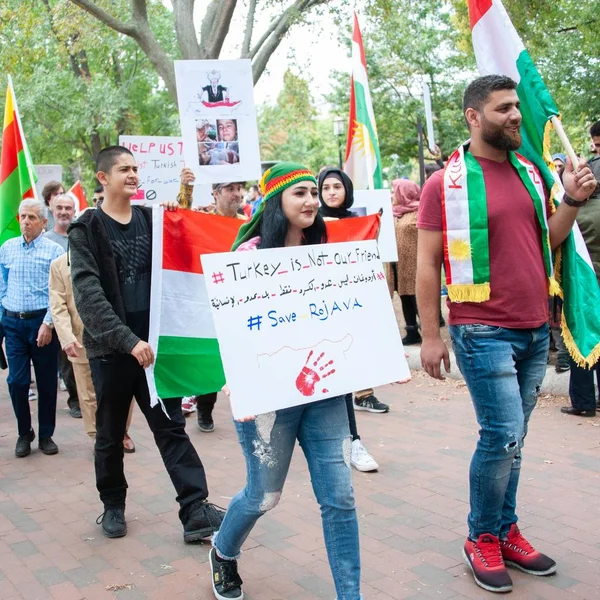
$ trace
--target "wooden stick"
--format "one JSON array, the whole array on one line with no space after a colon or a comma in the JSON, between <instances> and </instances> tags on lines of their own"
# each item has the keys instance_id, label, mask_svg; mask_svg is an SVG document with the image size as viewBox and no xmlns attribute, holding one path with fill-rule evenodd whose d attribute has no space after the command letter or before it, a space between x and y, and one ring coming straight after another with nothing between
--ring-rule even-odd
<instances>
[{"instance_id":1,"label":"wooden stick","mask_svg":"<svg viewBox=\"0 0 600 600\"><path fill-rule=\"evenodd\" d=\"M561 121L555 115L550 119L559 138L565 151L565 152L572 162L573 170L576 171L579 169L579 161L571 144L565 132Z\"/></svg>"}]
</instances>

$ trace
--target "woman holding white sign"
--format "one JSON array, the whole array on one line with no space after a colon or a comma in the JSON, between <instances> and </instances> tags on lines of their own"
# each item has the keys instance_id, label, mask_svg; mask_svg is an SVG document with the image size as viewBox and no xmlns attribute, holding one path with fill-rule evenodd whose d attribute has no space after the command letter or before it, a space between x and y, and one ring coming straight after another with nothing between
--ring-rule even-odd
<instances>
[{"instance_id":1,"label":"woman holding white sign","mask_svg":"<svg viewBox=\"0 0 600 600\"><path fill-rule=\"evenodd\" d=\"M338 396L252 417L235 422L238 437L245 456L247 471L246 487L233 498L220 529L214 536L210 557L214 595L219 600L242 599L243 595L237 564L242 545L258 519L279 502L296 442L300 444L307 460L314 492L321 509L325 542L338 600L360 600L360 569L359 536L350 467L351 440L344 396ZM242 227L232 250L252 250L326 243L327 239L325 224L318 211L319 207L316 179L308 169L295 163L279 163L265 173L260 184L264 200L250 222Z\"/></svg>"}]
</instances>

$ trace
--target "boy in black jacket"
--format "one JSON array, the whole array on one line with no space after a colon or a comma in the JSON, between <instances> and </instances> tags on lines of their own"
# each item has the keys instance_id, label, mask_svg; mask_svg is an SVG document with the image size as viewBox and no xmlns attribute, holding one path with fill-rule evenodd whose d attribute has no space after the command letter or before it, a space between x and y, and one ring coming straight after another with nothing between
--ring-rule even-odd
<instances>
[{"instance_id":1,"label":"boy in black jacket","mask_svg":"<svg viewBox=\"0 0 600 600\"><path fill-rule=\"evenodd\" d=\"M133 156L125 147L113 146L102 149L97 158L97 177L104 188L104 201L101 208L84 212L69 228L69 240L73 286L77 309L84 324L83 342L89 359L97 399L95 461L97 488L104 506L104 512L100 519L106 537L123 537L127 531L124 513L127 484L123 464L123 440L130 403L134 396L154 435L156 443L177 493L185 542L192 542L208 537L219 528L223 513L207 501L208 493L204 469L199 457L186 432L180 398L162 400L169 417L158 407L152 408L144 370L154 362L154 354L148 342L152 248L152 232L151 209L131 205L130 199L137 191L138 181L137 166ZM172 202L166 208L176 210L178 205Z\"/></svg>"}]
</instances>

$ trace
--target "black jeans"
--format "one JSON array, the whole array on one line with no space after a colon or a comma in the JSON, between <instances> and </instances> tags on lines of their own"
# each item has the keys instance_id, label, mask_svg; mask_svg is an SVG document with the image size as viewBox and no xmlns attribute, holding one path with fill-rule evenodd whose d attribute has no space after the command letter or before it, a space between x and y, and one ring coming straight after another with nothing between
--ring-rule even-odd
<instances>
[{"instance_id":1,"label":"black jeans","mask_svg":"<svg viewBox=\"0 0 600 600\"><path fill-rule=\"evenodd\" d=\"M571 368L570 372L569 393L573 408L580 410L596 410L596 395L594 377L596 376L600 387L600 371L598 363L592 370L579 367L569 356Z\"/></svg>"},{"instance_id":2,"label":"black jeans","mask_svg":"<svg viewBox=\"0 0 600 600\"><path fill-rule=\"evenodd\" d=\"M51 343L42 347L37 347L37 337L38 331L43 321L44 315L29 319L22 319L5 315L2 320L5 336L6 355L9 367L7 382L18 426L18 435L27 435L32 429L31 415L28 395L31 381L31 372L30 363L33 362L38 393L37 407L40 439L53 436L55 427L57 396L58 338L53 331Z\"/></svg>"},{"instance_id":3,"label":"black jeans","mask_svg":"<svg viewBox=\"0 0 600 600\"><path fill-rule=\"evenodd\" d=\"M185 430L185 419L182 412L180 399L164 399L163 403L169 416L165 415L160 405L150 408L150 397L144 370L132 355L110 355L90 360L92 378L97 397L95 458L96 482L100 497L106 507L124 505L126 496L127 484L124 472L123 453L123 441L130 404L134 396L153 434L165 466L177 493L177 501L183 507L198 499L208 498L208 492L205 472L201 461Z\"/></svg>"},{"instance_id":4,"label":"black jeans","mask_svg":"<svg viewBox=\"0 0 600 600\"><path fill-rule=\"evenodd\" d=\"M195 397L197 405L197 417L199 421L203 418L209 421L212 421L212 413L217 400L217 392L205 394L201 395L198 395Z\"/></svg>"},{"instance_id":5,"label":"black jeans","mask_svg":"<svg viewBox=\"0 0 600 600\"><path fill-rule=\"evenodd\" d=\"M415 295L403 295L400 296L402 307L403 315L405 320L405 324L410 327L417 327L417 314L418 316L416 297Z\"/></svg>"},{"instance_id":6,"label":"black jeans","mask_svg":"<svg viewBox=\"0 0 600 600\"><path fill-rule=\"evenodd\" d=\"M67 389L68 396L67 403L69 409L76 407L79 407L79 399L72 364L65 352L61 349L59 349L59 362L62 379Z\"/></svg>"}]
</instances>

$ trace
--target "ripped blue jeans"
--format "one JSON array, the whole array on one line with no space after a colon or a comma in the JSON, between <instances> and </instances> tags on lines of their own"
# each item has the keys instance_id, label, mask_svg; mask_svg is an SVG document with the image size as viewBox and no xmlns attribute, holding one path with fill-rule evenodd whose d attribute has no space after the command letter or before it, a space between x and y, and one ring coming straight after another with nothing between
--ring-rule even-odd
<instances>
[{"instance_id":1,"label":"ripped blue jeans","mask_svg":"<svg viewBox=\"0 0 600 600\"><path fill-rule=\"evenodd\" d=\"M536 405L538 393L546 371L549 346L549 332L547 324L535 329L509 329L487 325L455 325L449 328L458 365L468 387L480 428L477 446L470 465L470 513L468 517L469 537L474 540L486 532L501 537L507 534L512 524L517 522L516 500L521 464L521 454L530 416Z\"/></svg>"},{"instance_id":2,"label":"ripped blue jeans","mask_svg":"<svg viewBox=\"0 0 600 600\"><path fill-rule=\"evenodd\" d=\"M297 439L306 457L315 496L320 506L325 542L338 600L360 600L360 565L359 536L350 465L351 442L345 398L341 396L260 415L254 421L234 422L246 461L247 475L246 487L232 499L220 529L215 535L213 544L220 556L231 559L239 556L241 547L259 518L278 504L286 478Z\"/></svg>"}]
</instances>

